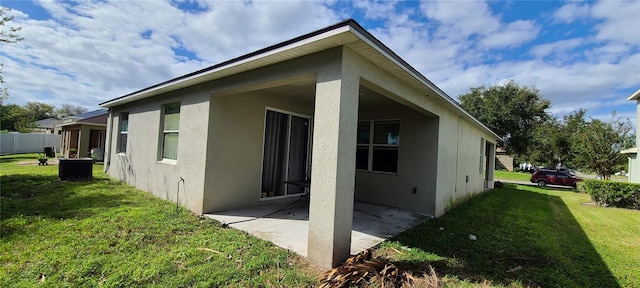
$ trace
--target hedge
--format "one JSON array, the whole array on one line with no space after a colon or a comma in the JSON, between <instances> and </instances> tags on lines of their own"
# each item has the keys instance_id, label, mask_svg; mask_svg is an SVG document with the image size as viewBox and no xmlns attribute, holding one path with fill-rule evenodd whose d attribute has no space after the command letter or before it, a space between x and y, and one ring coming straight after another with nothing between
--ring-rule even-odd
<instances>
[{"instance_id":1,"label":"hedge","mask_svg":"<svg viewBox=\"0 0 640 288\"><path fill-rule=\"evenodd\" d=\"M586 193L599 205L605 207L616 207L640 210L640 184L621 182L617 182L598 180L592 180L586 179L578 183L578 191Z\"/></svg>"}]
</instances>

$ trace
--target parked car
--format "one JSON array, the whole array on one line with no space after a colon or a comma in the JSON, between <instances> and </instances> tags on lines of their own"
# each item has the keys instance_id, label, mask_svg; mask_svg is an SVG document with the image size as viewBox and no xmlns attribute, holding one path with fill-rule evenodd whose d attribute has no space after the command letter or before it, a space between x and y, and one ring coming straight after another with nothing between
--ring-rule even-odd
<instances>
[{"instance_id":1,"label":"parked car","mask_svg":"<svg viewBox=\"0 0 640 288\"><path fill-rule=\"evenodd\" d=\"M529 182L536 183L540 186L545 187L547 184L558 185L576 187L578 182L582 181L582 179L562 171L552 170L538 170L533 173Z\"/></svg>"},{"instance_id":2,"label":"parked car","mask_svg":"<svg viewBox=\"0 0 640 288\"><path fill-rule=\"evenodd\" d=\"M571 175L572 176L576 176L576 171L573 169L568 168L563 166L561 167L554 167L546 166L542 166L540 167L536 167L536 171L539 170L557 171L560 172Z\"/></svg>"}]
</instances>

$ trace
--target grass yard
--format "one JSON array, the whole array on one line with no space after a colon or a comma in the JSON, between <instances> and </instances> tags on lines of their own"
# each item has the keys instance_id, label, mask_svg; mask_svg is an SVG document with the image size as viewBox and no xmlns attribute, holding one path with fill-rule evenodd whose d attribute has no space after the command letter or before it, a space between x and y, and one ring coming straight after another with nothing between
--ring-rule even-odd
<instances>
[{"instance_id":1,"label":"grass yard","mask_svg":"<svg viewBox=\"0 0 640 288\"><path fill-rule=\"evenodd\" d=\"M57 165L43 166L31 165L19 166L14 162L36 159L35 155L11 155L0 157L0 189L1 193L0 228L0 287L92 287L101 285L130 287L143 286L174 287L305 287L315 283L315 272L300 258L292 253L234 229L224 229L216 222L196 216L181 208L176 211L175 204L155 198L149 194L109 179L102 175L102 166L94 166L94 180L82 182L62 182L57 180Z\"/></svg>"},{"instance_id":2,"label":"grass yard","mask_svg":"<svg viewBox=\"0 0 640 288\"><path fill-rule=\"evenodd\" d=\"M443 282L458 286L470 286L474 283L490 283L486 285L561 287L640 287L640 211L611 208L603 208L583 204L590 201L589 195L566 191L558 191L529 186L506 184L504 188L491 191L478 196L450 210L445 216L425 222L382 244L375 254L387 258L419 275L426 269L425 265L432 265L439 276L444 276ZM469 234L476 236L477 240L470 240Z\"/></svg>"},{"instance_id":3,"label":"grass yard","mask_svg":"<svg viewBox=\"0 0 640 288\"><path fill-rule=\"evenodd\" d=\"M529 182L531 175L531 173L519 172L512 172L500 170L498 170L494 172L494 178L500 180L510 180L525 181Z\"/></svg>"},{"instance_id":4,"label":"grass yard","mask_svg":"<svg viewBox=\"0 0 640 288\"><path fill-rule=\"evenodd\" d=\"M57 180L57 166L18 165L14 162L36 159L35 155L0 156L0 287L91 287L95 286L222 287L308 287L316 284L319 273L298 256L234 229L223 229L217 222L194 215L170 202L161 200L147 193L109 179L102 174L102 166L94 166L94 180L82 182L61 182ZM591 200L584 194L520 185L506 184L504 188L487 192L453 208L443 217L427 221L383 243L374 251L374 255L387 259L416 276L424 275L432 265L440 278L440 284L449 287L503 286L582 287L640 287L640 211L584 205ZM472 233L478 240L469 239Z\"/></svg>"}]
</instances>

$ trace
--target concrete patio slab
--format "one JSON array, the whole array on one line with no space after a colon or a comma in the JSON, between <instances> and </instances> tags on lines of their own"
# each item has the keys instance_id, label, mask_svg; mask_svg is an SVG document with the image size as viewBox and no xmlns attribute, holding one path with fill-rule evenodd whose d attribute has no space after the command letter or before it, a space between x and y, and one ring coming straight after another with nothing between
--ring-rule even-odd
<instances>
[{"instance_id":1,"label":"concrete patio slab","mask_svg":"<svg viewBox=\"0 0 640 288\"><path fill-rule=\"evenodd\" d=\"M309 200L303 198L286 203L270 204L204 215L262 239L267 240L283 248L288 249L302 256L307 256L307 245L309 225ZM425 214L361 202L354 202L353 224L351 239L351 254L355 254L379 244L386 239L432 217Z\"/></svg>"}]
</instances>

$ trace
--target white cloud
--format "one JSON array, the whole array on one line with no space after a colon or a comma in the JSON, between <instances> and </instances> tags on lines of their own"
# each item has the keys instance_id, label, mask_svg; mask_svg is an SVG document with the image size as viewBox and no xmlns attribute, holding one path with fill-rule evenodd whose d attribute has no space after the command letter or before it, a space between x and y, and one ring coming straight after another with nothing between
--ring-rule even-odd
<instances>
[{"instance_id":1,"label":"white cloud","mask_svg":"<svg viewBox=\"0 0 640 288\"><path fill-rule=\"evenodd\" d=\"M94 108L101 102L205 67L322 27L338 21L338 16L321 2L270 2L256 1L249 5L238 2L219 2L201 3L202 7L209 7L209 11L189 14L172 5L169 1L128 1L63 3L44 0L41 5L52 15L52 19L43 21L28 18L26 14L16 11L15 24L24 27L20 34L25 40L3 48L2 61L5 66L5 79L10 85L10 102L44 101L51 98L51 104L71 103ZM200 60L191 60L177 54L181 47L192 51Z\"/></svg>"},{"instance_id":2,"label":"white cloud","mask_svg":"<svg viewBox=\"0 0 640 288\"><path fill-rule=\"evenodd\" d=\"M419 6L412 2L361 1L353 3L272 1L198 1L201 11L184 11L166 1L77 2L73 5L44 0L41 4L54 18L49 20L35 20L16 10L16 24L23 27L21 34L26 40L16 44L4 45L0 54L13 102L42 101L57 105L68 103L94 108L101 102L312 31L358 14L365 15L359 22L395 52L454 98L482 84L495 84L513 78L522 85L536 86L553 104L552 112L561 115L582 108L597 110L612 109L626 103L626 90L638 88L640 72L640 52L637 20L627 14L638 10L636 2L582 4L569 3L553 13L555 21L566 23L579 22L582 29L591 33L574 32L570 39L544 39L555 24L540 21L555 11L507 21L501 13L482 1L421 2ZM179 54L182 47L198 57L190 60Z\"/></svg>"},{"instance_id":3,"label":"white cloud","mask_svg":"<svg viewBox=\"0 0 640 288\"><path fill-rule=\"evenodd\" d=\"M357 0L353 2L353 6L364 11L365 18L370 19L387 19L390 14L395 14L396 6L398 1L370 0Z\"/></svg>"},{"instance_id":4,"label":"white cloud","mask_svg":"<svg viewBox=\"0 0 640 288\"><path fill-rule=\"evenodd\" d=\"M586 44L586 40L583 38L574 38L570 39L563 40L537 45L531 48L529 52L537 58L553 57L556 58L566 58L564 57L574 58L568 55L577 48L578 48L582 45Z\"/></svg>"},{"instance_id":5,"label":"white cloud","mask_svg":"<svg viewBox=\"0 0 640 288\"><path fill-rule=\"evenodd\" d=\"M178 30L185 47L193 51L204 59L215 62L223 61L274 44L337 22L341 20L337 13L328 8L323 2L311 1L300 2L286 1L255 1L248 5L238 1L217 1L207 4L210 10L205 13L190 14L184 19L184 23Z\"/></svg>"},{"instance_id":6,"label":"white cloud","mask_svg":"<svg viewBox=\"0 0 640 288\"><path fill-rule=\"evenodd\" d=\"M438 21L444 26L443 33L454 33L459 34L465 38L474 34L483 35L488 35L500 29L501 25L499 19L492 12L486 2L482 1L422 1L421 6L423 13L430 19Z\"/></svg>"},{"instance_id":7,"label":"white cloud","mask_svg":"<svg viewBox=\"0 0 640 288\"><path fill-rule=\"evenodd\" d=\"M598 19L603 19L602 23L595 26L598 31L596 38L600 40L608 40L615 41L636 46L640 46L640 2L636 1L601 1L593 5L592 10L592 16Z\"/></svg>"},{"instance_id":8,"label":"white cloud","mask_svg":"<svg viewBox=\"0 0 640 288\"><path fill-rule=\"evenodd\" d=\"M532 21L518 20L503 26L500 30L488 35L480 41L480 46L487 48L500 48L514 46L519 46L530 40L535 39L540 30L540 28Z\"/></svg>"},{"instance_id":9,"label":"white cloud","mask_svg":"<svg viewBox=\"0 0 640 288\"><path fill-rule=\"evenodd\" d=\"M577 20L582 19L589 17L590 13L590 7L588 4L572 3L568 3L563 6L559 9L554 12L552 17L553 17L555 21L560 22L567 23L571 23Z\"/></svg>"},{"instance_id":10,"label":"white cloud","mask_svg":"<svg viewBox=\"0 0 640 288\"><path fill-rule=\"evenodd\" d=\"M489 49L518 46L536 37L540 30L534 21L526 20L519 20L508 23L503 23L498 15L494 13L486 2L482 1L423 1L420 5L425 16L432 20L438 21L441 25L438 29L438 34L440 37L462 41L468 40L475 36L479 37L479 46L476 48Z\"/></svg>"}]
</instances>

